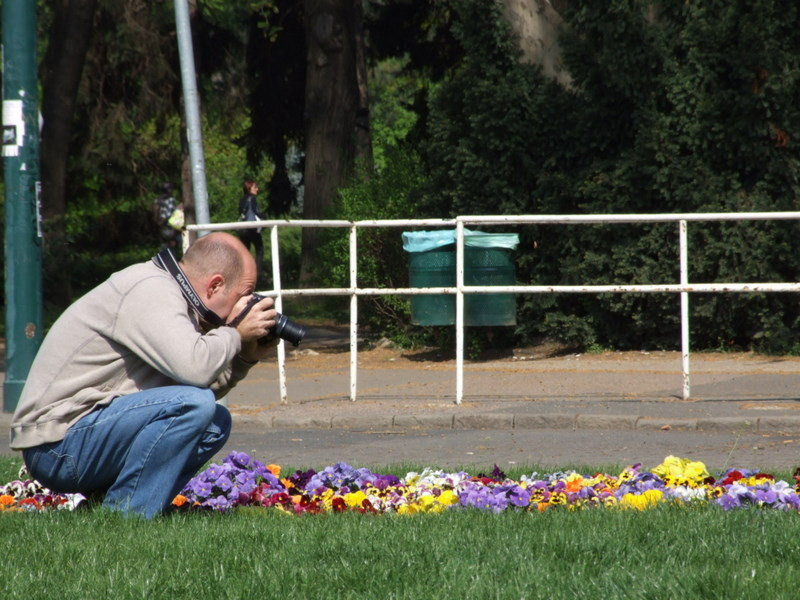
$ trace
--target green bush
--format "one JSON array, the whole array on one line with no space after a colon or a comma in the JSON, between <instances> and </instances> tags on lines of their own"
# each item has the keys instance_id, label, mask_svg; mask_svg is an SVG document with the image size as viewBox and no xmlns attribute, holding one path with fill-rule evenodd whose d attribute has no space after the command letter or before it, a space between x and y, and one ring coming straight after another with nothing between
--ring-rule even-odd
<instances>
[{"instance_id":1,"label":"green bush","mask_svg":"<svg viewBox=\"0 0 800 600\"><path fill-rule=\"evenodd\" d=\"M797 210L800 205L797 172L799 154L794 138L800 127L800 41L794 33L800 18L800 7L787 0L684 3L637 2L571 3L565 12L566 26L559 42L574 85L561 88L518 60L519 53L497 6L474 0L456 0L457 23L455 34L466 54L460 67L433 97L425 156L431 184L426 197L431 214L578 214L716 212ZM677 225L634 224L594 226L539 226L522 228L517 270L519 281L541 284L678 283ZM623 348L676 348L679 343L679 300L676 294L563 294L556 297L529 294L520 298L518 336L527 341L546 334L573 344ZM796 222L689 224L690 282L795 281L798 227ZM785 294L695 294L691 296L691 338L697 349L736 345L775 353L790 350L800 317L795 299Z\"/></svg>"},{"instance_id":2,"label":"green bush","mask_svg":"<svg viewBox=\"0 0 800 600\"><path fill-rule=\"evenodd\" d=\"M362 169L350 186L341 190L332 217L338 219L354 220L375 219L393 219L400 215L417 214L418 192L424 180L417 155L404 148L385 147L386 165L382 170L367 172ZM402 247L401 231L398 227L358 229L358 287L408 287L407 257ZM415 334L408 327L410 310L408 299L395 296L368 296L362 300L359 309L359 322L399 341L410 343ZM319 264L319 275L325 286L349 287L349 229L331 229L323 230Z\"/></svg>"}]
</instances>

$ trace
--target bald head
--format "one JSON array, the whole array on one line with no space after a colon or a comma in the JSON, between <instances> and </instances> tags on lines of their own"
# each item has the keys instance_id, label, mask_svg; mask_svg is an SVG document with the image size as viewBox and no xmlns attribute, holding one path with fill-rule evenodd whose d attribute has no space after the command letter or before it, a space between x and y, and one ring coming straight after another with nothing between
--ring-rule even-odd
<instances>
[{"instance_id":1,"label":"bald head","mask_svg":"<svg viewBox=\"0 0 800 600\"><path fill-rule=\"evenodd\" d=\"M186 252L181 262L184 269L189 277L203 277L218 273L222 275L228 283L234 283L240 280L245 270L245 261L253 261L251 255L239 239L232 235L222 232L213 232L197 240Z\"/></svg>"}]
</instances>

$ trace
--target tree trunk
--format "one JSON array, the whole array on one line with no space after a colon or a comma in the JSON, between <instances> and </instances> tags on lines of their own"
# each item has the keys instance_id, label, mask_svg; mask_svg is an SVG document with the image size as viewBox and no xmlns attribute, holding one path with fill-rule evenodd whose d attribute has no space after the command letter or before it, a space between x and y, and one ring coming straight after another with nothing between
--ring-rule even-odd
<instances>
[{"instance_id":1,"label":"tree trunk","mask_svg":"<svg viewBox=\"0 0 800 600\"><path fill-rule=\"evenodd\" d=\"M42 111L43 123L41 135L40 166L42 181L42 207L44 226L46 267L47 275L44 279L45 296L56 292L60 298L67 300L71 297L69 258L71 254L67 245L64 216L66 211L65 183L71 136L73 114L82 71L91 34L96 0L59 0L56 6L53 24L48 41L48 49L42 63Z\"/></svg>"},{"instance_id":2,"label":"tree trunk","mask_svg":"<svg viewBox=\"0 0 800 600\"><path fill-rule=\"evenodd\" d=\"M305 101L306 159L305 165L303 215L307 220L324 218L334 202L337 189L349 181L358 152L367 152L367 146L363 142L359 143L359 129L368 136L368 107L366 103L366 86L360 94L358 59L364 60L363 55L358 49L362 32L360 28L360 0L305 0L305 28L307 63ZM300 280L309 284L313 275L313 260L316 254L317 230L307 227L303 230Z\"/></svg>"},{"instance_id":3,"label":"tree trunk","mask_svg":"<svg viewBox=\"0 0 800 600\"><path fill-rule=\"evenodd\" d=\"M368 89L368 83L363 32L363 9L362 0L353 0L354 20L354 30L355 62L358 96L358 107L356 112L355 129L354 133L355 137L356 161L360 161L365 169L372 169L372 154Z\"/></svg>"}]
</instances>

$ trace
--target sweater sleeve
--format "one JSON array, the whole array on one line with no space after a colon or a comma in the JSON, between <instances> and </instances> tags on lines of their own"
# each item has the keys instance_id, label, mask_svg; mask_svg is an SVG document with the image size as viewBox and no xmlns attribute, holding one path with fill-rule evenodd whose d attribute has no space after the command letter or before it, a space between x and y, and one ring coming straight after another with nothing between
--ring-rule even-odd
<instances>
[{"instance_id":1,"label":"sweater sleeve","mask_svg":"<svg viewBox=\"0 0 800 600\"><path fill-rule=\"evenodd\" d=\"M217 378L209 387L214 392L217 399L221 398L227 394L238 382L245 378L250 370L256 363L251 363L242 359L238 354L225 369L220 374Z\"/></svg>"},{"instance_id":2,"label":"sweater sleeve","mask_svg":"<svg viewBox=\"0 0 800 600\"><path fill-rule=\"evenodd\" d=\"M213 383L220 384L219 379L227 371L241 348L241 339L238 332L233 328L223 326L204 333L200 329L195 317L179 290L172 281L160 276L150 276L143 279L126 290L120 297L119 304L112 330L112 339L120 344L133 354L176 382L201 387L209 387Z\"/></svg>"}]
</instances>

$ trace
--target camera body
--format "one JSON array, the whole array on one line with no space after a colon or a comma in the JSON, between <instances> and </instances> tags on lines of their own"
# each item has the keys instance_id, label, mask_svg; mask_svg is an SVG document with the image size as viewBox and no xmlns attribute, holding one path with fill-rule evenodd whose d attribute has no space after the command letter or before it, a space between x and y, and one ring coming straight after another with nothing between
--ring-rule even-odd
<instances>
[{"instance_id":1,"label":"camera body","mask_svg":"<svg viewBox=\"0 0 800 600\"><path fill-rule=\"evenodd\" d=\"M276 323L272 332L258 341L267 341L273 338L274 335L293 344L294 346L298 346L307 333L306 327L292 321L286 316L278 312L275 318ZM233 325L238 324L251 309L256 304L266 297L256 293L255 292L241 313L228 325Z\"/></svg>"}]
</instances>

